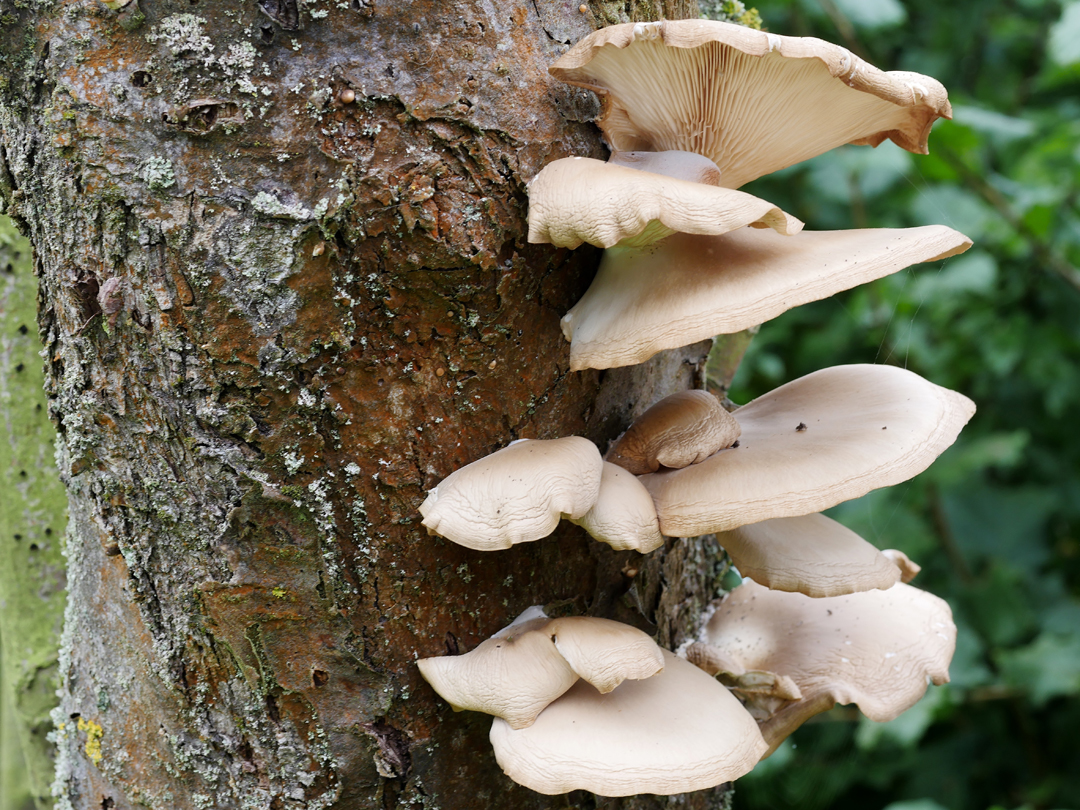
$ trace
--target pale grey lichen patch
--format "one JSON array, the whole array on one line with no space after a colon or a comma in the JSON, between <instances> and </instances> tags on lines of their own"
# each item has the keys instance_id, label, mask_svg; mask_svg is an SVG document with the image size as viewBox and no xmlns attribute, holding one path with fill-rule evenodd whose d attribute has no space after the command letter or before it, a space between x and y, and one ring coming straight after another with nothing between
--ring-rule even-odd
<instances>
[{"instance_id":1,"label":"pale grey lichen patch","mask_svg":"<svg viewBox=\"0 0 1080 810\"><path fill-rule=\"evenodd\" d=\"M148 41L162 44L175 56L187 53L204 58L208 57L214 49L214 45L204 30L206 20L193 14L184 13L165 17L147 36Z\"/></svg>"},{"instance_id":2,"label":"pale grey lichen patch","mask_svg":"<svg viewBox=\"0 0 1080 810\"><path fill-rule=\"evenodd\" d=\"M150 158L141 165L140 176L152 190L159 191L173 187L176 183L173 166L168 159L157 156Z\"/></svg>"}]
</instances>

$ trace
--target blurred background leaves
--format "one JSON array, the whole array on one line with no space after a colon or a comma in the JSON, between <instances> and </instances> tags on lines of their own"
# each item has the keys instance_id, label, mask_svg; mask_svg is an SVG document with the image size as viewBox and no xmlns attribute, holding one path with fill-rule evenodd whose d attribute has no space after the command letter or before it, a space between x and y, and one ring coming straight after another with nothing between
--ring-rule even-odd
<instances>
[{"instance_id":1,"label":"blurred background leaves","mask_svg":"<svg viewBox=\"0 0 1080 810\"><path fill-rule=\"evenodd\" d=\"M944 82L954 106L954 120L936 124L927 156L912 156L887 142L876 149L845 147L761 180L746 189L783 207L815 229L948 224L975 239L975 248L960 257L914 268L823 302L798 308L761 327L733 384L732 399L741 403L817 368L843 363L889 363L902 366L975 399L979 410L954 447L924 474L910 482L837 507L831 514L882 548L900 548L925 567L915 583L949 600L961 632L950 685L931 689L921 703L891 723L876 724L841 706L801 729L776 754L739 782L735 806L749 809L1062 810L1080 807L1080 410L1080 0L971 0L779 0L756 4L769 31L837 41L883 69L924 72Z\"/></svg>"}]
</instances>

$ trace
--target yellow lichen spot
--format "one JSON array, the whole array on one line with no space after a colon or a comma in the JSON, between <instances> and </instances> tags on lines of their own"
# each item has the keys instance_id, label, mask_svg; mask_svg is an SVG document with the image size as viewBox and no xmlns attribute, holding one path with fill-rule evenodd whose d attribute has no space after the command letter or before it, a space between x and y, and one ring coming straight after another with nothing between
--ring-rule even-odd
<instances>
[{"instance_id":1,"label":"yellow lichen spot","mask_svg":"<svg viewBox=\"0 0 1080 810\"><path fill-rule=\"evenodd\" d=\"M272 593L276 598L283 599L288 595L288 591L284 588L279 586L272 589Z\"/></svg>"},{"instance_id":2,"label":"yellow lichen spot","mask_svg":"<svg viewBox=\"0 0 1080 810\"><path fill-rule=\"evenodd\" d=\"M103 727L95 722L86 720L80 716L77 723L78 730L86 733L87 738L84 749L87 756L96 767L99 764L103 757L101 746L101 742L104 732Z\"/></svg>"}]
</instances>

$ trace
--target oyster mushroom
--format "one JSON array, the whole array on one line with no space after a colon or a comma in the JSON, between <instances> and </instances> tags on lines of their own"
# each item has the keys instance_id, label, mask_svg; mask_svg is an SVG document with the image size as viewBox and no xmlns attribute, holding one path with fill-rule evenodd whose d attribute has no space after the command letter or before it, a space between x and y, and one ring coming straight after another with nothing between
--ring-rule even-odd
<instances>
[{"instance_id":1,"label":"oyster mushroom","mask_svg":"<svg viewBox=\"0 0 1080 810\"><path fill-rule=\"evenodd\" d=\"M712 394L699 390L676 392L654 404L638 417L607 453L606 459L636 475L641 475L656 471L662 467L681 468L703 460L719 450L729 447L740 437L739 423L726 411Z\"/></svg>"},{"instance_id":2,"label":"oyster mushroom","mask_svg":"<svg viewBox=\"0 0 1080 810\"><path fill-rule=\"evenodd\" d=\"M773 590L796 592L815 598L834 596L874 589L887 589L902 580L904 563L914 565L905 557L894 560L888 552L883 552L843 525L821 514L816 513L797 517L776 518L717 533L717 540L726 550L739 573Z\"/></svg>"},{"instance_id":3,"label":"oyster mushroom","mask_svg":"<svg viewBox=\"0 0 1080 810\"><path fill-rule=\"evenodd\" d=\"M904 369L882 365L849 365L823 369L786 384L733 412L742 430L739 446L720 450L704 460L678 470L665 470L640 477L655 501L663 534L684 537L723 531L777 517L791 517L814 513L878 488L902 482L924 470L953 441L974 412L974 404L961 394L944 389Z\"/></svg>"},{"instance_id":4,"label":"oyster mushroom","mask_svg":"<svg viewBox=\"0 0 1080 810\"><path fill-rule=\"evenodd\" d=\"M514 544L537 540L550 534L563 516L580 519L593 507L599 495L603 461L595 445L584 437L571 436L552 440L521 440L453 472L430 491L419 509L429 533L440 535L469 548L486 551L510 548Z\"/></svg>"},{"instance_id":5,"label":"oyster mushroom","mask_svg":"<svg viewBox=\"0 0 1080 810\"><path fill-rule=\"evenodd\" d=\"M582 789L604 796L623 796L641 793L672 794L707 788L740 777L753 768L768 747L753 719L726 688L689 663L664 650L664 671L645 680L628 680L606 695L581 680L544 710L532 725L518 730L496 717L489 734L498 763L512 780L535 791L549 795Z\"/></svg>"},{"instance_id":6,"label":"oyster mushroom","mask_svg":"<svg viewBox=\"0 0 1080 810\"><path fill-rule=\"evenodd\" d=\"M710 674L728 673L737 681L742 672L755 671L791 679L801 696L794 700L773 694L756 704L756 711L766 715L759 724L771 751L805 720L838 704L855 703L869 719L887 722L915 704L923 695L929 682L940 685L949 681L948 666L955 648L956 630L948 604L932 594L902 583L890 588L816 599L800 594L771 590L748 579L726 596L706 625L704 641L689 646L686 657Z\"/></svg>"},{"instance_id":7,"label":"oyster mushroom","mask_svg":"<svg viewBox=\"0 0 1080 810\"><path fill-rule=\"evenodd\" d=\"M511 728L520 729L532 724L539 713L581 678L601 693L610 692L625 680L652 677L665 666L661 650L649 636L633 627L614 621L591 617L548 618L538 606L527 610L511 624L466 654L422 659L417 662L423 678L457 711L468 709L488 713L504 719Z\"/></svg>"},{"instance_id":8,"label":"oyster mushroom","mask_svg":"<svg viewBox=\"0 0 1080 810\"><path fill-rule=\"evenodd\" d=\"M571 342L570 363L572 370L612 368L643 362L659 351L683 346L720 334L730 334L763 323L796 306L821 299L919 263L937 261L966 251L972 244L966 236L946 226L934 225L903 229L865 229L784 234L745 227L716 236L678 233L643 247L617 246L604 251L597 275L583 297L562 318L563 335Z\"/></svg>"},{"instance_id":9,"label":"oyster mushroom","mask_svg":"<svg viewBox=\"0 0 1080 810\"><path fill-rule=\"evenodd\" d=\"M924 153L931 125L939 117L952 118L946 90L933 78L914 73L881 71L841 47L813 38L784 37L728 23L703 20L619 24L598 30L577 43L550 68L553 77L597 92L604 108L598 123L615 151L685 150L707 156L719 167L721 185L731 188L847 143L876 145L888 138L909 151Z\"/></svg>"},{"instance_id":10,"label":"oyster mushroom","mask_svg":"<svg viewBox=\"0 0 1080 810\"><path fill-rule=\"evenodd\" d=\"M700 234L720 234L749 225L772 228L783 234L796 233L803 224L768 202L744 193L682 178L680 176L711 176L698 165L705 158L687 153L667 154L667 160L638 158L632 162L635 167L581 157L564 158L548 164L529 184L529 242L576 248L584 242L606 248L619 244L643 246L676 232Z\"/></svg>"}]
</instances>

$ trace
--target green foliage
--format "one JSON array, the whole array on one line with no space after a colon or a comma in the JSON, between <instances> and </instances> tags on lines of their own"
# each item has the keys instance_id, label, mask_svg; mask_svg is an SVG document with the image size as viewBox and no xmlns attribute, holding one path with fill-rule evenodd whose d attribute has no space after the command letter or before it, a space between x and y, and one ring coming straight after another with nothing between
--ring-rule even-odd
<instances>
[{"instance_id":1,"label":"green foliage","mask_svg":"<svg viewBox=\"0 0 1080 810\"><path fill-rule=\"evenodd\" d=\"M947 224L970 235L976 246L961 257L909 269L836 298L795 309L761 328L734 383L732 398L742 402L814 369L841 363L893 363L971 396L980 409L955 446L921 477L839 507L831 513L880 547L902 549L925 567L916 584L949 599L961 633L948 687L931 688L924 700L892 723L876 725L841 707L802 728L777 754L740 782L735 805L748 808L942 810L1080 807L1080 749L1074 740L1080 717L1080 435L1075 415L1080 384L1080 2L907 1L898 15L894 3L795 0L758 4L771 31L838 41L884 68L924 72L944 82L954 103L955 121L938 123L930 139L930 156L912 156L887 143L876 149L846 147L762 180L747 190L784 207L814 229Z\"/></svg>"}]
</instances>

